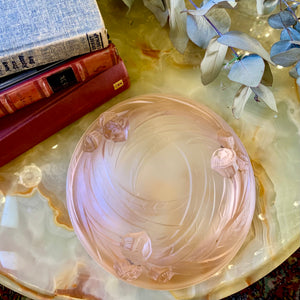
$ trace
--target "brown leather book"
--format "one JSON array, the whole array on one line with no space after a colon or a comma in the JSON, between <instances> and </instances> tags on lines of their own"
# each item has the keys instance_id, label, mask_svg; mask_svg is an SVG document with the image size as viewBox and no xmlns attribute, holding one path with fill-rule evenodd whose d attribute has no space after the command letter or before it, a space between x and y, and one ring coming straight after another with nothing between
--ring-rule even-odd
<instances>
[{"instance_id":1,"label":"brown leather book","mask_svg":"<svg viewBox=\"0 0 300 300\"><path fill-rule=\"evenodd\" d=\"M42 99L50 97L54 94L75 85L88 80L118 63L119 57L116 47L111 43L107 48L78 57L69 60L38 71L37 75L28 75L30 78L18 81L14 78L13 80L17 82L12 84L7 87L0 90L0 118L7 114L13 113L17 110ZM22 74L21 78L26 75L27 74ZM2 84L5 85L6 81Z\"/></svg>"},{"instance_id":2,"label":"brown leather book","mask_svg":"<svg viewBox=\"0 0 300 300\"><path fill-rule=\"evenodd\" d=\"M119 58L119 62L105 71L87 81L84 81L66 90L55 93L49 97L27 106L15 112L0 119L0 167L48 137L79 118L128 88L130 84L127 71L123 61Z\"/></svg>"}]
</instances>

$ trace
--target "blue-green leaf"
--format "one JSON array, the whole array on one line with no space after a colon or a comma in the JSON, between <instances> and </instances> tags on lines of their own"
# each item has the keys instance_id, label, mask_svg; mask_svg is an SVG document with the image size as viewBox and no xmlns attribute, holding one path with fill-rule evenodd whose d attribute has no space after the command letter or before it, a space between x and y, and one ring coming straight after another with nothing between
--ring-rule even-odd
<instances>
[{"instance_id":1,"label":"blue-green leaf","mask_svg":"<svg viewBox=\"0 0 300 300\"><path fill-rule=\"evenodd\" d=\"M280 40L296 40L300 41L300 33L296 30L293 28L287 27L287 28L282 30L280 37Z\"/></svg>"},{"instance_id":2,"label":"blue-green leaf","mask_svg":"<svg viewBox=\"0 0 300 300\"><path fill-rule=\"evenodd\" d=\"M293 46L291 41L279 41L272 46L271 51L271 57L272 61L278 65L285 67L291 66L299 60L300 60L300 49L297 45L297 47Z\"/></svg>"},{"instance_id":3,"label":"blue-green leaf","mask_svg":"<svg viewBox=\"0 0 300 300\"><path fill-rule=\"evenodd\" d=\"M168 17L168 10L163 0L143 0L144 5L153 13L159 22L161 26L164 26L166 24Z\"/></svg>"},{"instance_id":4,"label":"blue-green leaf","mask_svg":"<svg viewBox=\"0 0 300 300\"><path fill-rule=\"evenodd\" d=\"M273 76L268 62L266 61L264 61L265 65L265 68L263 76L261 80L261 83L264 85L268 86L272 86L273 82Z\"/></svg>"},{"instance_id":5,"label":"blue-green leaf","mask_svg":"<svg viewBox=\"0 0 300 300\"><path fill-rule=\"evenodd\" d=\"M289 75L294 78L297 79L299 76L297 72L296 67L294 67L289 71Z\"/></svg>"},{"instance_id":6,"label":"blue-green leaf","mask_svg":"<svg viewBox=\"0 0 300 300\"><path fill-rule=\"evenodd\" d=\"M279 11L281 12L272 15L268 18L268 22L270 26L276 29L279 29L291 26L297 23L292 13L289 11L283 10L285 11Z\"/></svg>"},{"instance_id":7,"label":"blue-green leaf","mask_svg":"<svg viewBox=\"0 0 300 300\"><path fill-rule=\"evenodd\" d=\"M291 48L296 48L294 47L299 48L300 46L300 41L291 40L287 41L291 44Z\"/></svg>"},{"instance_id":8,"label":"blue-green leaf","mask_svg":"<svg viewBox=\"0 0 300 300\"><path fill-rule=\"evenodd\" d=\"M299 21L294 25L294 29L298 31L299 33L300 31L300 22Z\"/></svg>"},{"instance_id":9,"label":"blue-green leaf","mask_svg":"<svg viewBox=\"0 0 300 300\"><path fill-rule=\"evenodd\" d=\"M210 0L205 3L199 8L195 10L186 10L184 11L191 15L201 15L201 16L205 15L213 8L225 8L229 9L233 8L237 5L236 1L232 1L216 0Z\"/></svg>"},{"instance_id":10,"label":"blue-green leaf","mask_svg":"<svg viewBox=\"0 0 300 300\"><path fill-rule=\"evenodd\" d=\"M216 31L212 27L205 18L205 16L197 15L192 15L188 13L187 18L187 32L190 39L193 42L198 46L202 48L207 48L209 42L213 37L217 35ZM231 24L231 20L227 12L223 9L211 9L207 14L207 16L212 23L216 26L221 33L226 33L229 29Z\"/></svg>"},{"instance_id":11,"label":"blue-green leaf","mask_svg":"<svg viewBox=\"0 0 300 300\"><path fill-rule=\"evenodd\" d=\"M185 2L180 0L168 0L169 18L170 34L169 32L170 39L175 47L179 52L183 53L186 48L189 39L187 34L186 27L186 21L187 17L186 14L182 14L181 12L185 9Z\"/></svg>"},{"instance_id":12,"label":"blue-green leaf","mask_svg":"<svg viewBox=\"0 0 300 300\"><path fill-rule=\"evenodd\" d=\"M130 9L134 1L135 0L122 0L125 5Z\"/></svg>"},{"instance_id":13,"label":"blue-green leaf","mask_svg":"<svg viewBox=\"0 0 300 300\"><path fill-rule=\"evenodd\" d=\"M285 52L280 53L272 57L273 62L280 66L287 67L291 66L299 60L300 60L300 48L293 48Z\"/></svg>"},{"instance_id":14,"label":"blue-green leaf","mask_svg":"<svg viewBox=\"0 0 300 300\"><path fill-rule=\"evenodd\" d=\"M237 92L234 98L232 109L233 116L237 119L239 119L240 118L245 106L251 95L252 91L250 87L244 85L243 84Z\"/></svg>"},{"instance_id":15,"label":"blue-green leaf","mask_svg":"<svg viewBox=\"0 0 300 300\"><path fill-rule=\"evenodd\" d=\"M272 45L270 53L271 58L272 60L272 57L280 53L285 52L290 49L292 48L291 44L289 40L282 40L277 42Z\"/></svg>"},{"instance_id":16,"label":"blue-green leaf","mask_svg":"<svg viewBox=\"0 0 300 300\"><path fill-rule=\"evenodd\" d=\"M262 84L261 84L257 87L253 87L251 88L253 92L257 95L260 100L264 101L267 106L273 110L273 111L278 112L275 98L271 90L267 87Z\"/></svg>"},{"instance_id":17,"label":"blue-green leaf","mask_svg":"<svg viewBox=\"0 0 300 300\"><path fill-rule=\"evenodd\" d=\"M297 79L299 76L300 78L300 61L298 61L296 65L289 71L289 75L294 78Z\"/></svg>"},{"instance_id":18,"label":"blue-green leaf","mask_svg":"<svg viewBox=\"0 0 300 300\"><path fill-rule=\"evenodd\" d=\"M251 54L251 55L243 57L242 60L240 60L234 63L228 75L228 78L233 81L238 82L244 85L252 87L257 87L261 81L262 77L264 73L265 66L264 61L261 57L255 54Z\"/></svg>"},{"instance_id":19,"label":"blue-green leaf","mask_svg":"<svg viewBox=\"0 0 300 300\"><path fill-rule=\"evenodd\" d=\"M295 67L298 75L299 78L300 76L300 61L298 61Z\"/></svg>"},{"instance_id":20,"label":"blue-green leaf","mask_svg":"<svg viewBox=\"0 0 300 300\"><path fill-rule=\"evenodd\" d=\"M157 8L161 10L161 11L165 11L167 7L165 5L164 0L143 0L144 5L147 7L149 5Z\"/></svg>"},{"instance_id":21,"label":"blue-green leaf","mask_svg":"<svg viewBox=\"0 0 300 300\"><path fill-rule=\"evenodd\" d=\"M221 71L228 47L217 42L217 37L214 37L209 43L203 59L200 66L201 72L201 79L203 84L206 85L213 81L218 75Z\"/></svg>"},{"instance_id":22,"label":"blue-green leaf","mask_svg":"<svg viewBox=\"0 0 300 300\"><path fill-rule=\"evenodd\" d=\"M264 15L269 14L275 9L279 1L280 0L256 0L257 9L257 13L260 15Z\"/></svg>"},{"instance_id":23,"label":"blue-green leaf","mask_svg":"<svg viewBox=\"0 0 300 300\"><path fill-rule=\"evenodd\" d=\"M270 58L269 54L257 40L246 34L238 31L229 31L222 36L218 38L218 42L222 43L222 44L236 48L255 53L262 57L265 60L273 64L273 63Z\"/></svg>"}]
</instances>

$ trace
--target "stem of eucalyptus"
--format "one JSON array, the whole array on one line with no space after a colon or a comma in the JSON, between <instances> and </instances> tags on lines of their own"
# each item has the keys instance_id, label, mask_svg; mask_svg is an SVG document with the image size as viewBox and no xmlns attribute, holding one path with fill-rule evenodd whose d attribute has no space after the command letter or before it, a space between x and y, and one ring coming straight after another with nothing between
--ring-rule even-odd
<instances>
[{"instance_id":1,"label":"stem of eucalyptus","mask_svg":"<svg viewBox=\"0 0 300 300\"><path fill-rule=\"evenodd\" d=\"M223 35L211 21L205 14L204 17L206 20L213 28L220 37ZM240 60L240 57L234 49L234 47L233 49L230 45L229 47L233 53L235 57L239 60Z\"/></svg>"},{"instance_id":2,"label":"stem of eucalyptus","mask_svg":"<svg viewBox=\"0 0 300 300\"><path fill-rule=\"evenodd\" d=\"M198 8L195 3L191 0L189 0L192 5L193 5L195 9L199 9Z\"/></svg>"},{"instance_id":3,"label":"stem of eucalyptus","mask_svg":"<svg viewBox=\"0 0 300 300\"><path fill-rule=\"evenodd\" d=\"M203 16L206 20L212 27L220 37L223 35L218 29L211 21L206 15L203 15ZM239 60L240 60L240 57L234 49L230 46L229 47L233 53L235 57ZM189 0L190 2L195 8L197 10L198 8L195 3L191 0Z\"/></svg>"},{"instance_id":4,"label":"stem of eucalyptus","mask_svg":"<svg viewBox=\"0 0 300 300\"><path fill-rule=\"evenodd\" d=\"M298 18L297 16L293 10L285 0L280 0L280 2L281 3L279 4L284 3L286 6L288 11L290 11L293 16L296 22L297 20L298 22ZM282 10L281 5L280 6L280 7Z\"/></svg>"}]
</instances>

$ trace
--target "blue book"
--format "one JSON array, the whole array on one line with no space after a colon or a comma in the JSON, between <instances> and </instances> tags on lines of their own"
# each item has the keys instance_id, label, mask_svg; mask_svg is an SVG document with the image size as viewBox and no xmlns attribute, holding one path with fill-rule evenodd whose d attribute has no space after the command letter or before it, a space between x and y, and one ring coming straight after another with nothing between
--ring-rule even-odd
<instances>
[{"instance_id":1,"label":"blue book","mask_svg":"<svg viewBox=\"0 0 300 300\"><path fill-rule=\"evenodd\" d=\"M94 51L99 50L108 46L108 42L107 31L97 4L96 0L0 0L0 10L2 14L0 25L0 77L2 77L50 63Z\"/></svg>"}]
</instances>

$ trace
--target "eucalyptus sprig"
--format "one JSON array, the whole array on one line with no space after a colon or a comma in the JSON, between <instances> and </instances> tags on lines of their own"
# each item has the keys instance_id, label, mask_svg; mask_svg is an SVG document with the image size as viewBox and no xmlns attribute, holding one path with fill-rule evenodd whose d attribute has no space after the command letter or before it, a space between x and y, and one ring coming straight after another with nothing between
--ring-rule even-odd
<instances>
[{"instance_id":1,"label":"eucalyptus sprig","mask_svg":"<svg viewBox=\"0 0 300 300\"><path fill-rule=\"evenodd\" d=\"M228 49L230 49L234 57L228 76L230 80L242 84L234 97L232 111L235 118L240 118L245 106L251 95L254 95L253 99L257 101L261 100L274 111L277 111L276 102L273 93L267 86L272 85L273 77L270 68L269 63L273 64L269 54L257 40L243 32L237 31L229 31L230 23L230 16L226 13L225 8L233 8L238 4L234 1L210 0L198 8L194 2L190 0L196 10L184 10L187 14L187 32L190 39L200 47L206 48L205 55L200 66L202 83L206 85L213 81L218 75L223 67L225 59ZM235 49L246 51L240 57Z\"/></svg>"},{"instance_id":2,"label":"eucalyptus sprig","mask_svg":"<svg viewBox=\"0 0 300 300\"><path fill-rule=\"evenodd\" d=\"M267 21L272 28L281 30L280 40L272 45L270 54L272 61L278 65L285 67L295 66L289 71L289 75L297 80L297 84L300 85L300 23L295 11L300 3L299 1L291 1L279 0L280 7L280 11L278 13L270 15ZM288 2L292 3L290 6Z\"/></svg>"},{"instance_id":3,"label":"eucalyptus sprig","mask_svg":"<svg viewBox=\"0 0 300 300\"><path fill-rule=\"evenodd\" d=\"M229 69L228 78L232 81L240 83L240 87L235 94L233 101L232 111L235 118L240 118L246 103L251 97L257 101L261 100L271 109L277 112L276 101L272 92L268 87L272 85L273 81L273 77L269 64L274 64L269 54L257 40L245 33L238 31L230 31L231 19L226 9L234 9L239 3L235 0L203 0L198 7L192 0L189 0L194 9L186 9L184 0L143 0L145 6L149 8L154 14L163 27L168 21L170 29L170 38L177 51L184 52L189 39L201 48L206 49L205 54L200 66L201 72L201 81L205 86L215 80L224 66ZM275 8L279 0L257 0L257 7L262 13L269 12ZM233 58L229 63L225 63L228 51L231 51ZM300 46L294 43L290 43L295 47ZM124 0L122 1L131 3L134 1ZM300 62L298 68L300 72ZM238 52L242 52L241 56Z\"/></svg>"}]
</instances>

